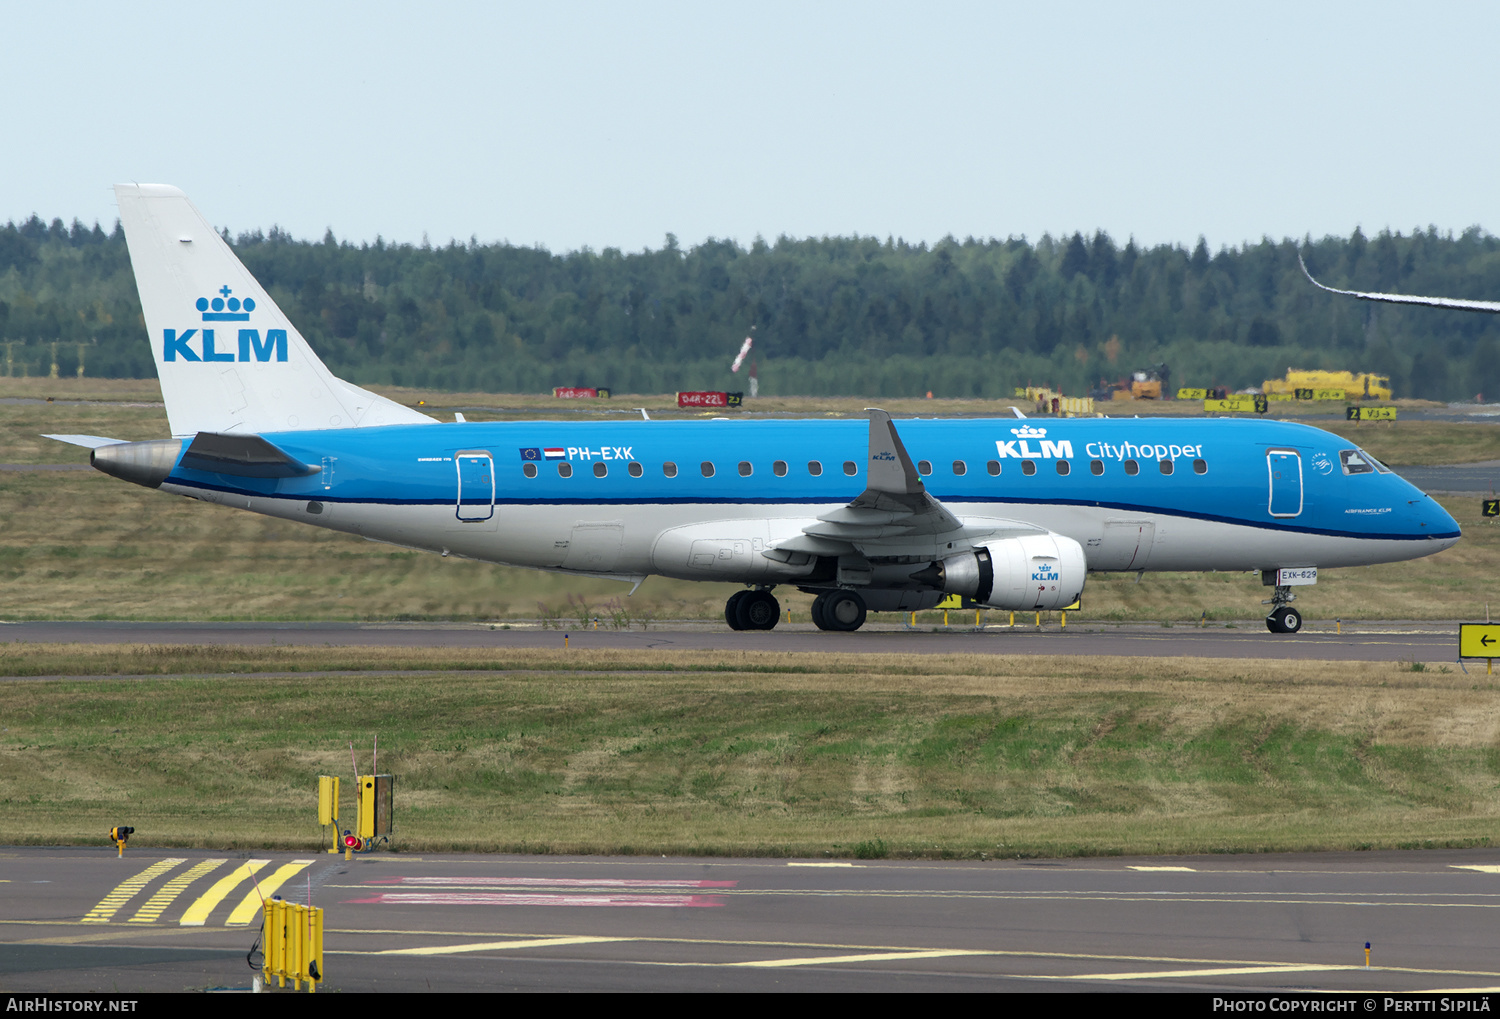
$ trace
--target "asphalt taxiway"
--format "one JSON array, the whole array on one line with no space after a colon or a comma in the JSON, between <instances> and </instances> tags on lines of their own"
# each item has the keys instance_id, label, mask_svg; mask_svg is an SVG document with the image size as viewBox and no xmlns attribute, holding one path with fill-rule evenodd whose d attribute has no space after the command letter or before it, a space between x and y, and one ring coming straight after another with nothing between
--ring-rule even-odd
<instances>
[{"instance_id":1,"label":"asphalt taxiway","mask_svg":"<svg viewBox=\"0 0 1500 1019\"><path fill-rule=\"evenodd\" d=\"M1150 657L1188 656L1243 659L1456 662L1458 622L1314 624L1295 636L1270 634L1257 622L1239 627L1135 624L1111 625L1070 623L1065 629L1052 621L1040 630L1019 615L1015 628L1003 624L1007 614L1000 614L1001 624L983 627L913 628L878 623L853 633L822 632L808 624L780 625L773 631L735 632L722 625L683 623L629 630L578 628L550 629L474 624L52 622L0 622L0 642L115 644L190 644L435 647L494 649L563 648L566 633L568 648L731 652L746 651L932 654L1111 655Z\"/></svg>"},{"instance_id":2,"label":"asphalt taxiway","mask_svg":"<svg viewBox=\"0 0 1500 1019\"><path fill-rule=\"evenodd\" d=\"M1154 990L1403 992L1500 989L1500 852L1492 850L948 863L816 860L363 855L351 862L326 853L216 853L131 847L120 860L110 848L0 848L0 991L185 990L250 988L248 956L260 930L259 895L278 894L325 909L325 990L367 991L454 990Z\"/></svg>"}]
</instances>

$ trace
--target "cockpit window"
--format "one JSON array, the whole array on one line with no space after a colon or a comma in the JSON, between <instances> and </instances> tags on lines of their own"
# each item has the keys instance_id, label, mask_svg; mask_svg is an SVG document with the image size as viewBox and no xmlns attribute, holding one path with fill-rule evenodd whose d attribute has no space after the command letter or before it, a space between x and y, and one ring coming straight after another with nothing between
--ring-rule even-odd
<instances>
[{"instance_id":1,"label":"cockpit window","mask_svg":"<svg viewBox=\"0 0 1500 1019\"><path fill-rule=\"evenodd\" d=\"M1390 468L1363 450L1360 450L1361 455L1373 465L1378 472L1388 474L1393 473Z\"/></svg>"},{"instance_id":2,"label":"cockpit window","mask_svg":"<svg viewBox=\"0 0 1500 1019\"><path fill-rule=\"evenodd\" d=\"M1349 475L1369 473L1373 473L1375 469L1371 458L1358 449L1347 449L1339 451L1339 458L1344 474Z\"/></svg>"}]
</instances>

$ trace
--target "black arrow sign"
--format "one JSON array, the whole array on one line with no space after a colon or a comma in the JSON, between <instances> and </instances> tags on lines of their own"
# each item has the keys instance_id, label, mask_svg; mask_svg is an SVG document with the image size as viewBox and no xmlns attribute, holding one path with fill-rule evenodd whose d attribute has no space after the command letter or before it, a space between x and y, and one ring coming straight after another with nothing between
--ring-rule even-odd
<instances>
[{"instance_id":1,"label":"black arrow sign","mask_svg":"<svg viewBox=\"0 0 1500 1019\"><path fill-rule=\"evenodd\" d=\"M1487 634L1481 636L1480 642L1482 646L1486 647L1497 642L1495 638Z\"/></svg>"}]
</instances>

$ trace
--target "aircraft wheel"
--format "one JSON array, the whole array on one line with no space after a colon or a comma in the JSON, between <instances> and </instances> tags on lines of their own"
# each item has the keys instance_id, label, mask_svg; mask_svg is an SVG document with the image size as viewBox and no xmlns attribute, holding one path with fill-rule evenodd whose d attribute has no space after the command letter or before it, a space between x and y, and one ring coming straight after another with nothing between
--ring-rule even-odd
<instances>
[{"instance_id":1,"label":"aircraft wheel","mask_svg":"<svg viewBox=\"0 0 1500 1019\"><path fill-rule=\"evenodd\" d=\"M1284 606L1274 610L1266 619L1267 629L1273 633L1298 633L1302 627L1303 621L1299 612L1293 608Z\"/></svg>"},{"instance_id":2,"label":"aircraft wheel","mask_svg":"<svg viewBox=\"0 0 1500 1019\"><path fill-rule=\"evenodd\" d=\"M857 592L850 590L837 590L824 595L823 619L826 624L825 629L840 631L853 631L858 629L865 623L867 611L863 599Z\"/></svg>"},{"instance_id":3,"label":"aircraft wheel","mask_svg":"<svg viewBox=\"0 0 1500 1019\"><path fill-rule=\"evenodd\" d=\"M769 591L745 591L739 600L735 609L740 630L772 630L779 620L781 610L778 602Z\"/></svg>"},{"instance_id":4,"label":"aircraft wheel","mask_svg":"<svg viewBox=\"0 0 1500 1019\"><path fill-rule=\"evenodd\" d=\"M741 630L746 628L741 624L738 608L745 598L754 592L746 590L741 590L730 596L726 603L724 616L727 624L734 630Z\"/></svg>"},{"instance_id":5,"label":"aircraft wheel","mask_svg":"<svg viewBox=\"0 0 1500 1019\"><path fill-rule=\"evenodd\" d=\"M812 603L810 612L812 620L817 628L821 630L826 630L830 629L824 616L824 608L827 595L826 592L815 597Z\"/></svg>"}]
</instances>

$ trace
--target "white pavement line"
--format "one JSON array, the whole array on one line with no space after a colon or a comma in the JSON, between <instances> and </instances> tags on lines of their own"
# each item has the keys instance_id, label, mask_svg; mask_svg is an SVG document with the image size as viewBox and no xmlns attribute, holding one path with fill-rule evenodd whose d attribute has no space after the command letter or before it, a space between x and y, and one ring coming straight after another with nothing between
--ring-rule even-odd
<instances>
[{"instance_id":1,"label":"white pavement line","mask_svg":"<svg viewBox=\"0 0 1500 1019\"><path fill-rule=\"evenodd\" d=\"M1183 866L1161 866L1131 865L1126 869L1145 872L1184 872L1195 873L1197 872L1195 868Z\"/></svg>"},{"instance_id":2,"label":"white pavement line","mask_svg":"<svg viewBox=\"0 0 1500 1019\"><path fill-rule=\"evenodd\" d=\"M984 955L993 955L993 952L970 950L928 950L924 951L871 953L852 955L790 958L770 960L761 960L724 964L729 966L751 968L781 968L785 967L918 959Z\"/></svg>"},{"instance_id":3,"label":"white pavement line","mask_svg":"<svg viewBox=\"0 0 1500 1019\"><path fill-rule=\"evenodd\" d=\"M474 944L386 950L369 953L357 953L386 956L430 956L501 950L509 950L582 944L607 943L635 940L630 938L587 936L563 936L559 937L479 943Z\"/></svg>"},{"instance_id":4,"label":"white pavement line","mask_svg":"<svg viewBox=\"0 0 1500 1019\"><path fill-rule=\"evenodd\" d=\"M1450 865L1450 869L1461 869L1485 873L1500 873L1500 865Z\"/></svg>"},{"instance_id":5,"label":"white pavement line","mask_svg":"<svg viewBox=\"0 0 1500 1019\"><path fill-rule=\"evenodd\" d=\"M862 867L865 865L858 865L846 862L798 862L788 861L785 866L792 867L835 868L853 868Z\"/></svg>"},{"instance_id":6,"label":"white pavement line","mask_svg":"<svg viewBox=\"0 0 1500 1019\"><path fill-rule=\"evenodd\" d=\"M1038 979L1065 981L1089 980L1110 981L1183 978L1193 977L1312 972L1346 971L1365 968L1356 966L1311 964L1307 965L1278 965L1170 970L1146 972L1103 973L1068 975L1041 975L1033 978Z\"/></svg>"}]
</instances>

